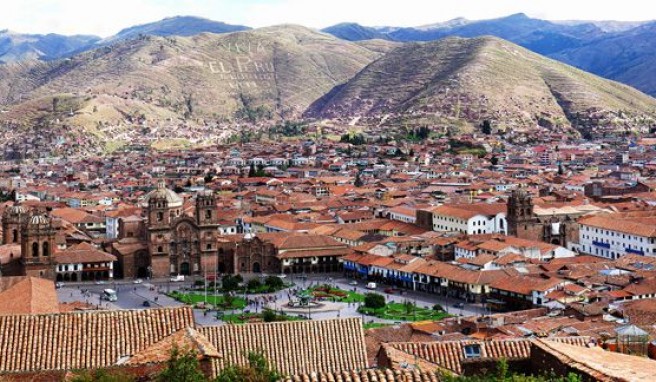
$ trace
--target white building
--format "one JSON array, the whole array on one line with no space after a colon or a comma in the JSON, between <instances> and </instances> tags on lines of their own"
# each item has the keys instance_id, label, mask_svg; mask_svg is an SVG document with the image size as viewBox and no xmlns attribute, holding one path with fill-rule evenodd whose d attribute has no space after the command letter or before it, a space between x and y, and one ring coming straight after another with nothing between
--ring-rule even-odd
<instances>
[{"instance_id":1,"label":"white building","mask_svg":"<svg viewBox=\"0 0 656 382\"><path fill-rule=\"evenodd\" d=\"M483 203L481 204L445 205L433 208L432 211L433 231L452 231L464 233L472 235L474 234L507 233L507 227L506 214L507 208L505 204L491 204Z\"/></svg>"},{"instance_id":2,"label":"white building","mask_svg":"<svg viewBox=\"0 0 656 382\"><path fill-rule=\"evenodd\" d=\"M646 256L656 256L656 220L651 216L632 216L628 214L615 213L588 217L579 220L579 251L585 253L610 259L616 259L627 254L632 254Z\"/></svg>"}]
</instances>

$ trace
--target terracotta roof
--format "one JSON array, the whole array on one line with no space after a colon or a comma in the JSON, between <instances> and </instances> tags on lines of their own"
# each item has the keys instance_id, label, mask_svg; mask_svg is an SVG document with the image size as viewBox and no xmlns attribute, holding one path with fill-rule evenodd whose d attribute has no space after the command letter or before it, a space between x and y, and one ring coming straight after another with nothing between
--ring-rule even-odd
<instances>
[{"instance_id":1,"label":"terracotta roof","mask_svg":"<svg viewBox=\"0 0 656 382\"><path fill-rule=\"evenodd\" d=\"M119 310L12 316L0 317L0 355L0 372L15 372L37 370L60 370L101 368L113 365L122 357L136 354L164 338L180 330L194 325L193 310L188 307L175 308L136 310Z\"/></svg>"},{"instance_id":2,"label":"terracotta roof","mask_svg":"<svg viewBox=\"0 0 656 382\"><path fill-rule=\"evenodd\" d=\"M220 355L216 348L202 335L192 328L186 328L169 336L134 355L125 363L130 364L153 363L169 361L171 353L174 346L185 351L193 350L197 354L199 358L219 358Z\"/></svg>"},{"instance_id":3,"label":"terracotta roof","mask_svg":"<svg viewBox=\"0 0 656 382\"><path fill-rule=\"evenodd\" d=\"M89 263L106 262L113 262L117 260L116 256L97 249L92 245L84 242L69 248L58 252L55 256L56 263L61 264Z\"/></svg>"},{"instance_id":4,"label":"terracotta roof","mask_svg":"<svg viewBox=\"0 0 656 382\"><path fill-rule=\"evenodd\" d=\"M361 318L349 318L345 319L320 320L268 323L259 323L239 325L226 325L200 328L198 331L206 337L224 357L214 361L214 373L231 364L243 365L248 364L244 354L250 351L262 351L274 368L284 374L320 372L333 372L363 369L368 366L365 350L362 323Z\"/></svg>"},{"instance_id":5,"label":"terracotta roof","mask_svg":"<svg viewBox=\"0 0 656 382\"><path fill-rule=\"evenodd\" d=\"M387 348L391 348L427 361L458 374L462 374L462 362L466 359L465 354L465 347L469 345L478 345L480 348L480 357L499 359L503 358L510 359L530 358L531 339L514 339L483 341L470 340L414 343L410 342L400 343L390 343L383 346L383 351L387 351ZM551 338L550 341L558 341L572 343L580 350L580 346L586 346L590 339L587 337L563 337L559 338ZM398 356L400 353L392 352L387 352L386 355Z\"/></svg>"},{"instance_id":6,"label":"terracotta roof","mask_svg":"<svg viewBox=\"0 0 656 382\"><path fill-rule=\"evenodd\" d=\"M554 356L565 365L575 370L586 374L598 381L653 381L656 374L656 362L648 358L628 355L604 350L600 348L591 348L581 351L580 347L565 343L535 339L534 345Z\"/></svg>"},{"instance_id":7,"label":"terracotta roof","mask_svg":"<svg viewBox=\"0 0 656 382\"><path fill-rule=\"evenodd\" d=\"M58 313L59 309L58 300L53 281L40 278L19 276L17 277L0 277L0 316L11 315L53 313Z\"/></svg>"},{"instance_id":8,"label":"terracotta roof","mask_svg":"<svg viewBox=\"0 0 656 382\"><path fill-rule=\"evenodd\" d=\"M318 373L300 374L286 377L282 382L322 382L326 381L335 382L371 382L375 381L380 382L438 382L441 380L440 376L437 372L430 370L410 370L368 369L366 370L337 372L331 373L326 373L322 372Z\"/></svg>"},{"instance_id":9,"label":"terracotta roof","mask_svg":"<svg viewBox=\"0 0 656 382\"><path fill-rule=\"evenodd\" d=\"M622 219L620 214L611 214L607 215L597 215L580 219L578 220L579 224L612 231L625 233L638 236L647 237L656 237L656 226L653 222L637 221L641 219Z\"/></svg>"}]
</instances>

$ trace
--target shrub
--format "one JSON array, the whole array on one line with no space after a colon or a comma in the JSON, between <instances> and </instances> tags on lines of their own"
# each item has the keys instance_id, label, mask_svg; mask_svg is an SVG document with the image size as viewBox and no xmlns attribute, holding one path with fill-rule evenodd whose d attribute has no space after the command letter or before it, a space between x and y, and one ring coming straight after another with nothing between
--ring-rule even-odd
<instances>
[{"instance_id":1,"label":"shrub","mask_svg":"<svg viewBox=\"0 0 656 382\"><path fill-rule=\"evenodd\" d=\"M364 301L365 307L375 309L377 309L385 307L386 303L385 302L385 298L383 295L375 293L366 293Z\"/></svg>"},{"instance_id":2,"label":"shrub","mask_svg":"<svg viewBox=\"0 0 656 382\"><path fill-rule=\"evenodd\" d=\"M256 290L262 286L261 282L257 279L252 279L248 281L247 285L247 289L250 290Z\"/></svg>"},{"instance_id":3,"label":"shrub","mask_svg":"<svg viewBox=\"0 0 656 382\"><path fill-rule=\"evenodd\" d=\"M284 287L284 283L282 279L280 277L276 276L267 276L265 279L265 285L266 285L271 289L280 289Z\"/></svg>"},{"instance_id":4,"label":"shrub","mask_svg":"<svg viewBox=\"0 0 656 382\"><path fill-rule=\"evenodd\" d=\"M229 275L225 275L222 279L222 287L224 291L230 291L234 290L238 288L240 282L236 276Z\"/></svg>"},{"instance_id":5,"label":"shrub","mask_svg":"<svg viewBox=\"0 0 656 382\"><path fill-rule=\"evenodd\" d=\"M432 309L435 311L444 311L444 309L440 304L436 304L434 305L433 305Z\"/></svg>"},{"instance_id":6,"label":"shrub","mask_svg":"<svg viewBox=\"0 0 656 382\"><path fill-rule=\"evenodd\" d=\"M275 312L269 309L267 309L263 312L262 317L263 321L266 322L272 322L277 321L277 317L278 318Z\"/></svg>"}]
</instances>

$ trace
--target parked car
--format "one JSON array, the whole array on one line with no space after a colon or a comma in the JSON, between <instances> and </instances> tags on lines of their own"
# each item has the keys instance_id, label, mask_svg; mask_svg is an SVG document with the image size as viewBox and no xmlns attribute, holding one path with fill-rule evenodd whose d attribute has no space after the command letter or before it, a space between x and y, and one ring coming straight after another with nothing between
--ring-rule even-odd
<instances>
[{"instance_id":1,"label":"parked car","mask_svg":"<svg viewBox=\"0 0 656 382\"><path fill-rule=\"evenodd\" d=\"M177 276L172 276L170 279L171 282L183 282L185 280L185 276L183 275L175 275Z\"/></svg>"},{"instance_id":2,"label":"parked car","mask_svg":"<svg viewBox=\"0 0 656 382\"><path fill-rule=\"evenodd\" d=\"M142 306L145 307L150 307L151 305L149 301L148 300L144 300L146 301L143 301Z\"/></svg>"},{"instance_id":3,"label":"parked car","mask_svg":"<svg viewBox=\"0 0 656 382\"><path fill-rule=\"evenodd\" d=\"M368 288L366 289L375 289L377 288L377 284L374 282L369 282L366 287Z\"/></svg>"},{"instance_id":4,"label":"parked car","mask_svg":"<svg viewBox=\"0 0 656 382\"><path fill-rule=\"evenodd\" d=\"M103 280L98 280L94 283L97 285L100 285L105 284L107 283Z\"/></svg>"},{"instance_id":5,"label":"parked car","mask_svg":"<svg viewBox=\"0 0 656 382\"><path fill-rule=\"evenodd\" d=\"M139 278L140 279L136 279L132 282L135 284L142 284L143 282L143 280Z\"/></svg>"},{"instance_id":6,"label":"parked car","mask_svg":"<svg viewBox=\"0 0 656 382\"><path fill-rule=\"evenodd\" d=\"M358 283L356 280L353 280L349 282L349 285L355 286L359 284Z\"/></svg>"},{"instance_id":7,"label":"parked car","mask_svg":"<svg viewBox=\"0 0 656 382\"><path fill-rule=\"evenodd\" d=\"M463 307L464 309L464 303L460 302L458 303L453 304L453 307L462 309Z\"/></svg>"},{"instance_id":8,"label":"parked car","mask_svg":"<svg viewBox=\"0 0 656 382\"><path fill-rule=\"evenodd\" d=\"M64 283L62 282L56 282L55 285L56 289L58 289L64 287Z\"/></svg>"}]
</instances>

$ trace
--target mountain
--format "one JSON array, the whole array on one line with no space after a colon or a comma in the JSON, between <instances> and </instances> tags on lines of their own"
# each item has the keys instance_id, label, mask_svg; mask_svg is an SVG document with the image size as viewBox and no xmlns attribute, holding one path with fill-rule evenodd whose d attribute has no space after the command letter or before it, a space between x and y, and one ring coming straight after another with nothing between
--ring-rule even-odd
<instances>
[{"instance_id":1,"label":"mountain","mask_svg":"<svg viewBox=\"0 0 656 382\"><path fill-rule=\"evenodd\" d=\"M486 20L469 20L462 18L458 18L444 22L416 27L408 27L404 28L390 27L377 28L363 26L356 24L339 24L322 30L337 37L351 41L371 39L385 39L404 42L431 41L451 36L468 37L478 37L488 35L494 36L511 41L541 54L548 54L583 45L590 41L606 34L604 30L593 22L553 22L531 18L524 14L520 13L505 17ZM605 22L605 27L611 28L610 22Z\"/></svg>"},{"instance_id":2,"label":"mountain","mask_svg":"<svg viewBox=\"0 0 656 382\"><path fill-rule=\"evenodd\" d=\"M205 33L190 37L167 37L145 36L116 43L66 59L49 62L24 62L0 66L0 105L5 105L0 120L22 126L58 125L85 129L100 137L110 138L123 132L146 126L151 130L174 129L178 126L209 126L229 121L259 123L300 115L308 105L334 87L346 81L375 59L381 56L380 52L299 26L287 25L220 35Z\"/></svg>"},{"instance_id":3,"label":"mountain","mask_svg":"<svg viewBox=\"0 0 656 382\"><path fill-rule=\"evenodd\" d=\"M248 30L252 28L239 25L233 25L192 16L177 16L154 22L130 27L122 30L115 35L104 39L96 36L79 35L69 36L55 34L37 35L16 33L5 30L0 32L0 63L37 59L47 61L67 57L100 47L113 44L117 42L135 38L143 35L160 36L191 36L206 32L220 34Z\"/></svg>"},{"instance_id":4,"label":"mountain","mask_svg":"<svg viewBox=\"0 0 656 382\"><path fill-rule=\"evenodd\" d=\"M132 39L141 35L162 36L191 36L206 32L220 34L248 30L252 28L240 25L233 25L198 17L190 16L177 16L150 23L134 26L121 30L115 35L105 39L100 43L105 44L110 44L122 40Z\"/></svg>"},{"instance_id":5,"label":"mountain","mask_svg":"<svg viewBox=\"0 0 656 382\"><path fill-rule=\"evenodd\" d=\"M38 59L43 60L51 60L63 57L84 47L92 45L99 41L100 37L82 35L66 36L55 34L48 34L44 35L34 34L22 34L13 32L3 29L0 33L0 62L9 62Z\"/></svg>"},{"instance_id":6,"label":"mountain","mask_svg":"<svg viewBox=\"0 0 656 382\"><path fill-rule=\"evenodd\" d=\"M327 33L344 40L351 41L371 40L374 39L391 40L391 37L387 34L378 30L375 28L362 26L356 23L341 23L323 29L320 31Z\"/></svg>"},{"instance_id":7,"label":"mountain","mask_svg":"<svg viewBox=\"0 0 656 382\"><path fill-rule=\"evenodd\" d=\"M651 22L629 30L613 34L602 39L594 40L584 45L555 53L551 57L598 75L625 83L652 95L656 95L656 76L654 76L654 68L656 68L656 22Z\"/></svg>"},{"instance_id":8,"label":"mountain","mask_svg":"<svg viewBox=\"0 0 656 382\"><path fill-rule=\"evenodd\" d=\"M425 124L462 124L465 129L477 126L484 120L490 120L495 126L516 131L535 128L539 125L550 127L576 127L583 132L640 127L651 124L656 113L656 100L630 87L601 78L539 55L512 43L493 37L484 37L468 39L453 37L427 43L409 43L395 49L366 67L346 84L337 87L309 107L306 116L328 118L347 116L361 116L376 117L398 123L400 116L403 121L419 120Z\"/></svg>"}]
</instances>

